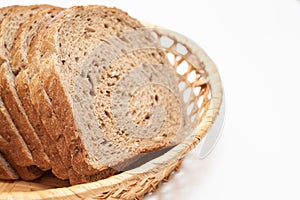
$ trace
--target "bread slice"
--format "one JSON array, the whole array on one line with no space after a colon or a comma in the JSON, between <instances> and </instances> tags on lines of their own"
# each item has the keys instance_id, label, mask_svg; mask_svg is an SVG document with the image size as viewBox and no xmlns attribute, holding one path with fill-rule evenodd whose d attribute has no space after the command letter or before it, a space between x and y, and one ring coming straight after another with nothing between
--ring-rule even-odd
<instances>
[{"instance_id":1,"label":"bread slice","mask_svg":"<svg viewBox=\"0 0 300 200\"><path fill-rule=\"evenodd\" d=\"M39 11L51 8L53 6L47 5L37 5L33 6L23 7L15 11L10 13L3 18L0 28L1 35L0 40L0 56L2 59L2 61L8 61L1 64L0 70L0 80L2 87L0 92L4 103L9 112L12 117L12 119L28 146L31 151L34 160L37 166L44 170L47 170L51 168L50 160L46 154L39 138L29 121L22 104L19 98L15 89L15 77L11 69L9 62L11 59L11 51L15 37L19 27L28 19L33 15Z\"/></svg>"},{"instance_id":2,"label":"bread slice","mask_svg":"<svg viewBox=\"0 0 300 200\"><path fill-rule=\"evenodd\" d=\"M19 177L15 171L6 160L1 153L0 151L0 179L3 180L17 180Z\"/></svg>"},{"instance_id":3,"label":"bread slice","mask_svg":"<svg viewBox=\"0 0 300 200\"><path fill-rule=\"evenodd\" d=\"M60 131L52 128L47 130L40 119L40 116L32 102L30 96L29 90L29 86L27 74L23 69L27 68L28 64L27 56L30 43L32 39L42 26L54 18L57 14L64 9L56 7L55 8L51 8L41 11L34 15L28 20L20 27L13 46L12 50L11 65L14 70L15 68L14 74L19 73L16 77L15 84L17 91L19 97L25 110L29 120L35 130L41 141L45 149L46 153L50 159L50 163L52 167L52 171L54 175L61 179L68 179L68 169L66 165L64 165L61 157L58 150L56 148L57 143L51 139L48 132ZM49 115L46 113L42 113L44 114ZM54 125L53 127L58 127Z\"/></svg>"},{"instance_id":4,"label":"bread slice","mask_svg":"<svg viewBox=\"0 0 300 200\"><path fill-rule=\"evenodd\" d=\"M100 93L99 88L101 73L106 70L103 61L108 58L106 54L111 54L111 52L122 55L122 49L116 48L112 50L108 49L104 50L100 47L104 43L109 43L108 38L113 35L143 27L140 23L118 9L95 6L87 7L74 7L65 11L55 22L51 23L41 38L40 44L33 45L33 49L30 50L32 59L39 73L40 78L43 82L44 87L51 100L51 105L59 120L63 122L64 131L63 132L72 156L72 165L75 171L80 174L91 175L113 168L120 169L125 166L127 166L131 159L137 156L141 153L148 152L161 148L169 144L169 137L174 135L178 132L163 132L157 137L147 137L146 139L150 142L146 148L142 147L138 149L140 140L136 140L132 145L128 144L124 146L120 141L121 136L126 136L127 132L121 130L113 134L109 131L107 131L101 121L100 110L109 118L113 116L108 112L103 111L102 100L97 94ZM162 73L168 73L167 77L171 79L162 83L168 83L167 87L177 85L175 74L165 68L161 67L158 71L153 70L153 75L158 75ZM156 61L157 65L168 64L162 55L158 56L153 52L145 56L144 62L151 64ZM110 79L120 79L124 76L115 76L116 71L111 71L115 72L109 75ZM125 38L119 37L119 42L127 43ZM153 94L159 93L161 96L162 91L153 89ZM147 37L144 42L152 43L151 38ZM180 119L174 119L178 121L172 123L180 126ZM109 139L114 139L117 134L122 135L115 141ZM155 120L164 120L156 114ZM113 91L105 91L109 97ZM134 56L136 60L140 60L140 55ZM177 93L176 88L172 93ZM36 66L42 66L41 70ZM77 90L83 89L79 93ZM106 126L108 121L102 120L106 122ZM166 101L167 104L171 102Z\"/></svg>"}]
</instances>

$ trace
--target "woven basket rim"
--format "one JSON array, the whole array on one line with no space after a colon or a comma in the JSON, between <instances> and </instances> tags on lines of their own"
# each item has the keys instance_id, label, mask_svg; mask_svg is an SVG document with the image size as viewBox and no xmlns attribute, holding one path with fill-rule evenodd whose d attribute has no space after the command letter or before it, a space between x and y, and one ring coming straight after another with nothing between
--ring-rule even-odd
<instances>
[{"instance_id":1,"label":"woven basket rim","mask_svg":"<svg viewBox=\"0 0 300 200\"><path fill-rule=\"evenodd\" d=\"M183 158L186 154L196 146L205 135L216 119L219 114L223 99L223 90L220 76L216 65L204 51L194 42L182 35L166 29L147 23L143 23L146 27L155 29L164 34L174 38L179 42L189 47L190 51L203 61L205 65L205 70L208 76L207 78L210 85L211 93L211 99L209 107L201 123L194 129L189 138L172 149L162 156L158 157L139 167L105 179L94 182L78 185L60 188L42 190L38 191L22 192L4 192L0 195L0 199L5 198L12 199L10 198L33 199L31 198L39 199L42 197L50 199L63 198L74 196L80 198L81 194L85 197L96 197L98 188L112 188L122 184L127 180L133 179L139 176L147 176L147 173L155 172L164 168L170 165L175 165L178 160Z\"/></svg>"}]
</instances>

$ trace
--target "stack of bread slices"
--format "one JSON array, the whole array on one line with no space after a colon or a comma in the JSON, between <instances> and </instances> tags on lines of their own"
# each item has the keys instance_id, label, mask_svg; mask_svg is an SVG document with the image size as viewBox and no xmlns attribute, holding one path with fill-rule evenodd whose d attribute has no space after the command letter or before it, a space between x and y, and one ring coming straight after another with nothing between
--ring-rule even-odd
<instances>
[{"instance_id":1,"label":"stack of bread slices","mask_svg":"<svg viewBox=\"0 0 300 200\"><path fill-rule=\"evenodd\" d=\"M33 5L31 6L12 6L0 8L0 179L5 180L21 179L30 181L39 178L45 171L51 171L58 179L69 180L71 184L85 183L105 178L136 166L168 150L178 143L183 122L181 107L182 101L179 95L176 75L168 62L164 50L160 49L151 33L138 21L119 9L102 6L77 6L66 9L49 5Z\"/></svg>"}]
</instances>

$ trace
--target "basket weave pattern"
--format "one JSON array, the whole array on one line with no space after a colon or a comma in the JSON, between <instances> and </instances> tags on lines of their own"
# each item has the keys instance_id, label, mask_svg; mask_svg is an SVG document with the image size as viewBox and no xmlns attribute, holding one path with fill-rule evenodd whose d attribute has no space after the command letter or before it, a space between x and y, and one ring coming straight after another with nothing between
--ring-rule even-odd
<instances>
[{"instance_id":1,"label":"basket weave pattern","mask_svg":"<svg viewBox=\"0 0 300 200\"><path fill-rule=\"evenodd\" d=\"M187 136L184 141L165 154L147 163L140 167L114 176L106 179L91 183L73 186L69 186L66 182L56 179L52 176L45 176L35 182L13 181L15 182L0 182L0 199L104 199L141 199L146 194L155 190L162 181L167 181L173 172L180 168L181 162L185 155L196 146L205 135L219 113L223 95L221 81L216 66L200 48L183 36L167 30L153 28L153 34L160 40L172 66L177 73L179 80L178 86L185 105L183 109L185 116L190 122L190 128Z\"/></svg>"}]
</instances>

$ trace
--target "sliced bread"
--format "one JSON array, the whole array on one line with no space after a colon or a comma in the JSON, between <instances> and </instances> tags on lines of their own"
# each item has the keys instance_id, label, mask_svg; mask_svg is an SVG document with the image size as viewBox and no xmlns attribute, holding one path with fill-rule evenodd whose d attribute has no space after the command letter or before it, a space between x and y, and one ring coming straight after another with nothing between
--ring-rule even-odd
<instances>
[{"instance_id":1,"label":"sliced bread","mask_svg":"<svg viewBox=\"0 0 300 200\"><path fill-rule=\"evenodd\" d=\"M171 144L171 138L177 134L177 124L181 124L181 119L173 116L182 111L178 110L161 111L155 108L157 104L150 104L156 100L156 95L161 99L158 104L164 104L163 100L179 91L170 86L176 85L176 77L167 66L168 64L162 53L156 55L158 50L148 53L141 61L140 65L154 64L160 67L151 70L154 76L166 73L169 80L164 81L165 77L153 78L153 88L149 88L154 96L154 100L147 100L156 113L148 117L149 113L142 113L147 120L161 123L156 125L159 129L166 116L173 122L167 125L167 131L159 132L158 137L151 137L150 133L137 139L129 145L119 139L126 136L130 139L137 133L133 130L110 129L104 126L109 124L107 118L101 121L101 112L109 118L115 117L113 113L105 112L105 108L100 104L109 104L101 99L99 89L103 71L110 65L105 60L109 54L114 54L124 55L123 49L114 48L116 52L101 48L103 43L110 43L109 38L119 33L133 30L143 27L139 22L118 9L95 6L88 7L74 7L65 11L56 21L50 24L42 37L39 45L34 45L30 55L37 71L46 91L50 98L53 109L57 116L63 123L65 137L72 156L72 166L79 174L92 175L112 168L121 169L129 163L132 159L140 154L153 151ZM129 64L127 71L117 76L118 71L114 71L113 67L120 69L120 64L111 65L112 69L109 79L114 79L115 86L128 75L133 68L142 68L134 65L136 63L128 59L128 63L124 62L121 64ZM140 70L140 74L151 82L152 78L145 75L150 70L146 68ZM106 95L111 96L116 91L105 90ZM118 37L120 42L127 43L126 38ZM171 100L178 101L175 96L164 103L169 104ZM151 38L147 37L144 42L152 43ZM140 60L140 55L134 55L134 60ZM156 83L165 87L156 89ZM148 90L143 90L139 95L143 95ZM166 96L162 93L171 90ZM123 98L116 95L117 100ZM118 88L127 86L121 84ZM114 109L123 112L127 110ZM176 124L175 129L170 124ZM149 143L142 141L146 138ZM163 114L163 118L158 115ZM119 105L118 101L114 103ZM116 132L112 134L111 130Z\"/></svg>"},{"instance_id":2,"label":"sliced bread","mask_svg":"<svg viewBox=\"0 0 300 200\"><path fill-rule=\"evenodd\" d=\"M9 61L1 64L0 70L0 81L2 86L0 92L5 105L11 115L12 119L28 146L31 151L34 160L36 165L42 169L47 170L51 168L50 161L39 138L34 129L29 121L20 99L18 97L15 87L15 77L10 66L9 62L11 59L11 50L19 27L28 19L33 15L39 11L51 8L53 6L47 5L37 5L24 7L10 13L3 18L0 28L1 35L0 40L0 56L3 61Z\"/></svg>"},{"instance_id":3,"label":"sliced bread","mask_svg":"<svg viewBox=\"0 0 300 200\"><path fill-rule=\"evenodd\" d=\"M11 151L13 155L12 159L19 165L22 166L28 166L35 163L34 162L30 152L23 139L19 134L19 133L11 119L11 118L2 100L1 95L0 96L0 136L1 136L7 140L9 145L5 144L1 144L3 149L4 147L5 151ZM22 7L18 6L8 6L10 7L5 7L0 9L0 22L2 22L3 18L8 14L13 11L18 9ZM0 91L3 86L1 84L0 86Z\"/></svg>"},{"instance_id":4,"label":"sliced bread","mask_svg":"<svg viewBox=\"0 0 300 200\"><path fill-rule=\"evenodd\" d=\"M63 10L62 8L52 8L45 10L41 11L34 15L28 20L20 27L13 46L12 51L12 68L15 69L15 74L18 73L16 77L15 84L20 99L25 110L29 120L35 130L41 141L45 149L46 153L50 159L50 163L52 167L52 171L58 178L63 179L68 179L68 169L58 151L56 147L58 143L51 139L49 132L59 132L59 129L53 129L53 127L58 127L53 124L50 129L45 128L45 127L40 119L40 116L32 102L30 96L28 79L27 74L23 69L27 68L28 64L27 56L30 43L32 39L42 26L54 18L57 14ZM41 114L45 114L49 116L46 111Z\"/></svg>"}]
</instances>

